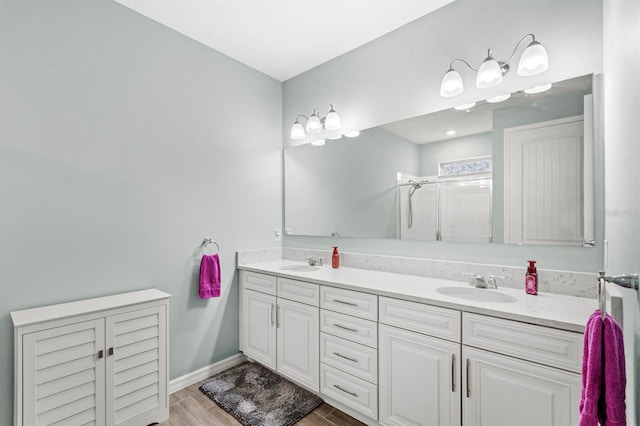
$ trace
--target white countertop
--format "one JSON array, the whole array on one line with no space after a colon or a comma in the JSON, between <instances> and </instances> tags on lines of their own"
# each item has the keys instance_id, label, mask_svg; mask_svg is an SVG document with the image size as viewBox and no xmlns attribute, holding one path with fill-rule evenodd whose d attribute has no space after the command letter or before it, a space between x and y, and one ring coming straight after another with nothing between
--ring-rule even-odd
<instances>
[{"instance_id":1,"label":"white countertop","mask_svg":"<svg viewBox=\"0 0 640 426\"><path fill-rule=\"evenodd\" d=\"M582 333L588 318L597 308L597 301L593 299L546 293L531 296L525 293L524 287L520 290L508 288L486 289L481 291L493 292L497 291L515 297L517 301L508 303L482 302L444 295L436 290L440 287L469 287L467 283L433 278L343 267L334 270L329 264L312 271L287 270L286 266L307 264L288 260L277 260L267 262L239 265L238 269L301 280L309 282L379 295L456 309L465 312L470 312Z\"/></svg>"},{"instance_id":2,"label":"white countertop","mask_svg":"<svg viewBox=\"0 0 640 426\"><path fill-rule=\"evenodd\" d=\"M153 301L167 299L172 296L162 291L155 289L143 290L100 297L34 308L11 312L14 327L22 327L27 325L96 312Z\"/></svg>"}]
</instances>

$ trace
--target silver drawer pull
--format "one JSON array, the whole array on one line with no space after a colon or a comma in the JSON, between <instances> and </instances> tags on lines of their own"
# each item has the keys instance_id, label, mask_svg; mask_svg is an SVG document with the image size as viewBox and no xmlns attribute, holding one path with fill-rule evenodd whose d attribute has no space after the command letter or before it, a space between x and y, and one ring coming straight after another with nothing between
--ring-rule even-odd
<instances>
[{"instance_id":1,"label":"silver drawer pull","mask_svg":"<svg viewBox=\"0 0 640 426\"><path fill-rule=\"evenodd\" d=\"M355 397L359 397L358 396L355 392L348 391L336 384L333 385L333 386L341 391L351 395Z\"/></svg>"},{"instance_id":2,"label":"silver drawer pull","mask_svg":"<svg viewBox=\"0 0 640 426\"><path fill-rule=\"evenodd\" d=\"M333 325L338 328L357 333L359 331L356 329L352 328L341 325L337 323L334 323Z\"/></svg>"},{"instance_id":3,"label":"silver drawer pull","mask_svg":"<svg viewBox=\"0 0 640 426\"><path fill-rule=\"evenodd\" d=\"M354 362L358 363L358 360L354 358L348 357L337 352L333 352L333 354L344 359Z\"/></svg>"},{"instance_id":4,"label":"silver drawer pull","mask_svg":"<svg viewBox=\"0 0 640 426\"><path fill-rule=\"evenodd\" d=\"M333 299L334 302L351 306L360 306L356 303L350 302L337 299Z\"/></svg>"}]
</instances>

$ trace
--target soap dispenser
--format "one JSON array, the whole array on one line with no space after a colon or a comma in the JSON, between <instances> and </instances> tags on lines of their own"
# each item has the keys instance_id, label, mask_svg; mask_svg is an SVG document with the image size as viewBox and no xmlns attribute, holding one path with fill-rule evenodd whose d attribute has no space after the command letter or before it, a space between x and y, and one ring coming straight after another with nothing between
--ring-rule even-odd
<instances>
[{"instance_id":1,"label":"soap dispenser","mask_svg":"<svg viewBox=\"0 0 640 426\"><path fill-rule=\"evenodd\" d=\"M537 295L537 289L538 279L536 267L536 261L529 260L529 265L525 277L525 290L527 294Z\"/></svg>"},{"instance_id":2,"label":"soap dispenser","mask_svg":"<svg viewBox=\"0 0 640 426\"><path fill-rule=\"evenodd\" d=\"M336 269L339 268L339 257L338 248L337 246L333 246L332 261L332 268Z\"/></svg>"}]
</instances>

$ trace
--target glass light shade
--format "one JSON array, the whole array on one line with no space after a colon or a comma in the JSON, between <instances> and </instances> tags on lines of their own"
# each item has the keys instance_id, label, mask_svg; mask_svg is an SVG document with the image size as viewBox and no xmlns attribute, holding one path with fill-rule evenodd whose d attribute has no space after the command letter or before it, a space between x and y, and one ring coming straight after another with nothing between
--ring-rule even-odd
<instances>
[{"instance_id":1,"label":"glass light shade","mask_svg":"<svg viewBox=\"0 0 640 426\"><path fill-rule=\"evenodd\" d=\"M300 123L296 121L293 125L291 129L291 133L290 135L291 139L295 140L304 139L306 135L303 127Z\"/></svg>"},{"instance_id":2,"label":"glass light shade","mask_svg":"<svg viewBox=\"0 0 640 426\"><path fill-rule=\"evenodd\" d=\"M532 41L523 53L519 61L517 74L521 76L531 76L539 74L547 70L549 65L546 49L539 43L536 41Z\"/></svg>"},{"instance_id":3,"label":"glass light shade","mask_svg":"<svg viewBox=\"0 0 640 426\"><path fill-rule=\"evenodd\" d=\"M306 131L309 133L319 133L322 129L322 125L318 116L314 113L308 120L306 124Z\"/></svg>"},{"instance_id":4,"label":"glass light shade","mask_svg":"<svg viewBox=\"0 0 640 426\"><path fill-rule=\"evenodd\" d=\"M489 56L485 60L481 65L477 73L476 82L476 87L481 88L487 88L495 86L500 84L503 79L501 67L497 61Z\"/></svg>"},{"instance_id":5,"label":"glass light shade","mask_svg":"<svg viewBox=\"0 0 640 426\"><path fill-rule=\"evenodd\" d=\"M336 130L340 129L341 125L341 122L339 117L337 113L332 109L331 109L327 115L325 119L324 125L327 130Z\"/></svg>"},{"instance_id":6,"label":"glass light shade","mask_svg":"<svg viewBox=\"0 0 640 426\"><path fill-rule=\"evenodd\" d=\"M464 89L462 79L459 73L455 69L450 68L444 76L442 80L441 85L440 93L442 97L453 97L458 95L462 93Z\"/></svg>"},{"instance_id":7,"label":"glass light shade","mask_svg":"<svg viewBox=\"0 0 640 426\"><path fill-rule=\"evenodd\" d=\"M321 140L316 140L310 143L313 145L316 146L320 146L325 145L325 139L319 139Z\"/></svg>"},{"instance_id":8,"label":"glass light shade","mask_svg":"<svg viewBox=\"0 0 640 426\"><path fill-rule=\"evenodd\" d=\"M476 104L476 102L470 102L472 103L468 103L464 104L454 107L455 110L459 110L462 111L467 110L474 107Z\"/></svg>"},{"instance_id":9,"label":"glass light shade","mask_svg":"<svg viewBox=\"0 0 640 426\"><path fill-rule=\"evenodd\" d=\"M357 129L356 131L352 131L345 134L345 136L350 138L357 137L361 134L360 133Z\"/></svg>"},{"instance_id":10,"label":"glass light shade","mask_svg":"<svg viewBox=\"0 0 640 426\"><path fill-rule=\"evenodd\" d=\"M537 86L527 89L524 90L525 93L530 94L542 93L543 92L550 89L553 86L550 82L549 84L541 85Z\"/></svg>"},{"instance_id":11,"label":"glass light shade","mask_svg":"<svg viewBox=\"0 0 640 426\"><path fill-rule=\"evenodd\" d=\"M503 95L499 95L485 100L489 103L498 103L508 99L511 97L511 94L505 94Z\"/></svg>"}]
</instances>

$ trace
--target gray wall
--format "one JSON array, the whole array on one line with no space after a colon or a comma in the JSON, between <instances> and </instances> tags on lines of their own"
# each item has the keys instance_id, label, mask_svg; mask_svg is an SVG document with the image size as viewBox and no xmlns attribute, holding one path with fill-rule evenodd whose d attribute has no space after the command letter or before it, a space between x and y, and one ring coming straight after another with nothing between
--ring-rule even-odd
<instances>
[{"instance_id":1,"label":"gray wall","mask_svg":"<svg viewBox=\"0 0 640 426\"><path fill-rule=\"evenodd\" d=\"M0 425L10 425L13 411L13 350L10 311L31 307L154 287L172 294L170 316L170 378L178 377L238 352L238 303L235 250L274 246L272 229L281 225L282 84L109 0L2 1L0 12L0 320ZM223 289L221 298L202 301L197 297L198 247L204 237L213 237L221 247Z\"/></svg>"},{"instance_id":2,"label":"gray wall","mask_svg":"<svg viewBox=\"0 0 640 426\"><path fill-rule=\"evenodd\" d=\"M604 17L604 37L605 145L605 212L606 238L608 242L608 260L604 260L608 274L640 273L640 174L637 166L640 162L640 145L638 141L638 124L640 120L640 86L637 82L637 77L640 72L640 38L637 33L640 20L640 3L636 0L605 0ZM640 421L640 328L640 292L626 289L618 289L624 296L624 325L627 378L626 396L628 425L638 425Z\"/></svg>"},{"instance_id":3,"label":"gray wall","mask_svg":"<svg viewBox=\"0 0 640 426\"><path fill-rule=\"evenodd\" d=\"M395 31L285 82L284 95L283 127L289 129L296 115L330 103L339 111L345 129L363 129L432 112L547 82L556 81L602 71L602 0L546 0L533 2L526 0L458 0ZM452 244L385 240L341 239L342 250L524 266L528 258L538 259L540 268L585 271L596 271L602 267L602 242L594 249L551 247L523 247L504 245ZM476 65L483 60L487 48L491 47L495 56L501 58L510 55L517 41L526 33L534 33L547 49L551 63L548 71L535 77L523 78L511 71L502 85L488 89L475 89L471 72L461 71L466 87L465 93L458 97L445 99L439 96L439 87L442 76L453 58L467 59ZM328 238L285 237L284 245L328 249L334 242ZM285 146L292 143L285 134Z\"/></svg>"},{"instance_id":4,"label":"gray wall","mask_svg":"<svg viewBox=\"0 0 640 426\"><path fill-rule=\"evenodd\" d=\"M373 238L395 238L397 231L397 206L396 177L397 171L417 175L419 167L418 146L382 128L364 130L357 138L342 138L338 140L327 140L324 146L303 145L285 149L284 155L285 167L285 226L295 234L312 235L330 235L335 231L344 236L355 235Z\"/></svg>"},{"instance_id":5,"label":"gray wall","mask_svg":"<svg viewBox=\"0 0 640 426\"><path fill-rule=\"evenodd\" d=\"M492 155L492 133L489 132L439 141L420 145L419 151L420 159L420 176L429 176L438 175L440 162L452 161L476 157Z\"/></svg>"}]
</instances>

